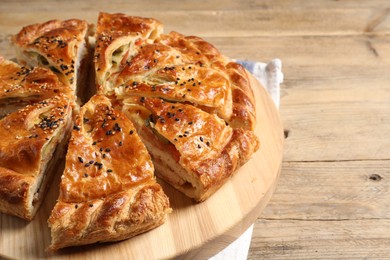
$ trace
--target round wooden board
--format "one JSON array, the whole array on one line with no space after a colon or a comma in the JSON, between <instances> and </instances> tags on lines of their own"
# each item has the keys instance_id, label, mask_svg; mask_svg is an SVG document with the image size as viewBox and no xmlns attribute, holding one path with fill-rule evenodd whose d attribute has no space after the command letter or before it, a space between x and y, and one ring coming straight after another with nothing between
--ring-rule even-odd
<instances>
[{"instance_id":1,"label":"round wooden board","mask_svg":"<svg viewBox=\"0 0 390 260\"><path fill-rule=\"evenodd\" d=\"M165 224L151 231L121 242L100 244L64 249L55 253L46 253L45 249L50 245L50 233L47 223L48 217L58 195L57 189L63 165L58 165L57 179L52 185L42 207L32 222L28 222L0 213L0 256L19 259L40 259L44 258L57 259L83 259L87 258L100 259L156 259L177 257L195 259L210 257L226 247L245 231L254 222L268 202L275 188L281 166L283 150L283 130L278 111L273 102L262 86L256 82L254 91L257 105L257 122L256 132L261 142L260 149L254 154L252 159L237 172L225 185L206 201L198 204L194 202L164 183L160 182L170 199L173 212L169 215Z\"/></svg>"}]
</instances>

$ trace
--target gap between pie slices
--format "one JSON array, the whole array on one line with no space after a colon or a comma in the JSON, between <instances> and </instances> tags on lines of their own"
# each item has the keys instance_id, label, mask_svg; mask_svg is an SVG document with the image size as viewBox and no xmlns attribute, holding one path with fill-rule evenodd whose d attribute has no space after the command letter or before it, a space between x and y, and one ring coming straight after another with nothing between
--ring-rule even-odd
<instances>
[{"instance_id":1,"label":"gap between pie slices","mask_svg":"<svg viewBox=\"0 0 390 260\"><path fill-rule=\"evenodd\" d=\"M168 199L154 177L154 168L157 176L196 201L204 201L214 193L258 150L260 143L253 131L256 124L255 102L249 73L239 64L232 62L209 43L198 37L181 35L175 31L164 35L162 23L154 19L115 14L100 13L98 19L94 37L91 29L85 21L74 19L63 21L54 20L24 27L13 39L19 63L50 68L67 88L59 91L67 95L76 119L66 158L66 164L60 186L60 195L49 219L52 236L51 250L77 245L122 240L149 230L163 223L166 215L170 210ZM90 99L80 108L72 102L77 99L79 104ZM36 102L25 98L26 102ZM0 109L2 98L0 92Z\"/></svg>"}]
</instances>

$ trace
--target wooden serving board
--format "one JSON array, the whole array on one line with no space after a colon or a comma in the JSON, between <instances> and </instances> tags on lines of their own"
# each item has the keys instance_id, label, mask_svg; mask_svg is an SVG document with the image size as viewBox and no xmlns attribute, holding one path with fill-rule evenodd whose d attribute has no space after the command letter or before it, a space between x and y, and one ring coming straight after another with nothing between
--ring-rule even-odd
<instances>
[{"instance_id":1,"label":"wooden serving board","mask_svg":"<svg viewBox=\"0 0 390 260\"><path fill-rule=\"evenodd\" d=\"M58 196L59 177L63 169L63 165L57 165L57 180L52 184L44 203L33 221L27 222L11 216L0 214L0 257L23 259L40 259L44 258L57 259L124 259L156 259L177 257L193 259L205 258L215 254L227 246L245 231L254 222L268 202L275 188L281 166L283 150L283 130L279 114L272 100L261 85L257 84L254 90L257 106L257 122L256 133L260 139L261 143L260 149L254 154L252 159L237 172L224 186L205 202L197 204L161 181L162 186L169 197L173 211L168 217L165 224L151 231L121 242L100 244L63 249L55 253L46 253L45 249L50 245L50 232L47 224L47 220Z\"/></svg>"}]
</instances>

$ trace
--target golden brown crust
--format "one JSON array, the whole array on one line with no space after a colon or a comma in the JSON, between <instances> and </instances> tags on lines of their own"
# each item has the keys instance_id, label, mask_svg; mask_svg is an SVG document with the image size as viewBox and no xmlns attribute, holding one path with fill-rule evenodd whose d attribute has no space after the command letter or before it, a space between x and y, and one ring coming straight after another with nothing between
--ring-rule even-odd
<instances>
[{"instance_id":1,"label":"golden brown crust","mask_svg":"<svg viewBox=\"0 0 390 260\"><path fill-rule=\"evenodd\" d=\"M152 32L154 26L158 27L159 33L152 39L139 33L136 40L122 37L121 46L128 44L125 50L116 61L113 55L120 45L112 43L116 33L107 31L106 23L99 23L97 31L105 31L106 41L97 40L97 45L105 43L104 48L112 51L104 54L105 59L104 63L97 61L104 73L97 73L97 82L101 83L100 92L118 100L124 104L123 109L128 116L135 123L155 162L159 169L160 176L189 196L203 201L222 185L259 147L259 141L253 133L256 122L255 102L252 89L252 82L247 72L243 67L224 56L211 44L196 36L185 36L176 32L165 34L161 33L161 24L156 25L145 19L145 26ZM106 14L101 20L110 20L117 31L131 31L134 26L139 28L139 18ZM113 68L108 77L106 68Z\"/></svg>"},{"instance_id":2,"label":"golden brown crust","mask_svg":"<svg viewBox=\"0 0 390 260\"><path fill-rule=\"evenodd\" d=\"M99 91L102 91L101 87L107 84L107 79L113 74L119 71L121 67L126 64L126 58L132 55L129 49L136 45L140 45L147 41L151 41L159 35L162 29L162 26L160 22L154 19L137 17L130 17L120 13L114 14L110 14L101 12L99 15L95 38L96 38L96 42L94 60L96 75L96 82Z\"/></svg>"},{"instance_id":3,"label":"golden brown crust","mask_svg":"<svg viewBox=\"0 0 390 260\"><path fill-rule=\"evenodd\" d=\"M34 216L35 212L41 201L41 196L46 184L45 179L49 179L52 174L48 169L49 162L55 152L57 145L65 139L66 133L69 127L71 118L71 109L68 98L63 95L58 95L50 99L46 99L12 113L0 120L0 134L2 137L0 141L0 211L6 213L18 216L27 220L31 220Z\"/></svg>"},{"instance_id":4,"label":"golden brown crust","mask_svg":"<svg viewBox=\"0 0 390 260\"><path fill-rule=\"evenodd\" d=\"M49 250L55 250L65 247L82 245L100 242L117 241L126 239L147 231L160 225L164 222L165 215L169 206L168 201L159 184L145 184L138 190L134 189L109 195L105 198L92 200L88 202L74 203L68 203L61 201L57 203L49 220L49 225L52 230L52 234L56 234L53 238L52 244Z\"/></svg>"},{"instance_id":5,"label":"golden brown crust","mask_svg":"<svg viewBox=\"0 0 390 260\"><path fill-rule=\"evenodd\" d=\"M164 220L164 216L170 211L168 199L154 179L154 168L149 154L137 134L131 121L122 113L112 108L109 99L103 96L97 95L81 108L80 114L76 122L69 145L64 173L61 180L59 200L53 211L49 221L52 231L52 249L98 242L122 240L146 231L161 224Z\"/></svg>"},{"instance_id":6,"label":"golden brown crust","mask_svg":"<svg viewBox=\"0 0 390 260\"><path fill-rule=\"evenodd\" d=\"M85 45L88 29L88 25L85 21L76 19L70 19L65 21L55 20L51 20L44 23L30 25L25 27L16 35L12 39L17 51L18 60L22 63L34 66L38 65L48 67L55 71L64 85L71 86L73 90L77 81L77 69L86 51Z\"/></svg>"},{"instance_id":7,"label":"golden brown crust","mask_svg":"<svg viewBox=\"0 0 390 260\"><path fill-rule=\"evenodd\" d=\"M21 66L11 61L5 60L0 60L0 102L2 102L6 99L28 99L30 103L33 103L40 100L52 97L61 93L62 93L72 98L70 88L65 86L60 82L55 74L48 69L39 67Z\"/></svg>"},{"instance_id":8,"label":"golden brown crust","mask_svg":"<svg viewBox=\"0 0 390 260\"><path fill-rule=\"evenodd\" d=\"M231 81L232 87L233 109L233 113L229 121L230 125L235 128L241 128L254 131L256 123L256 119L255 102L252 88L252 83L249 75L245 68L241 65L235 62L231 62L227 64L226 69Z\"/></svg>"},{"instance_id":9,"label":"golden brown crust","mask_svg":"<svg viewBox=\"0 0 390 260\"><path fill-rule=\"evenodd\" d=\"M210 113L216 113L222 118L236 127L253 130L255 126L255 104L250 82L246 71L241 65L230 61L225 57L211 44L198 37L192 36L185 36L175 32L167 34L158 33L152 40L140 33L134 35L134 31L140 30L139 22L143 22L150 32L154 25L160 33L162 25L158 23L152 24L148 18L144 21L137 17L126 17L121 14L111 15L105 14L103 20L102 15L99 20L106 21L98 24L97 32L105 32L98 35L95 65L97 69L97 81L101 87L99 92L110 96L114 95L121 100L133 96L158 97L177 102L189 102L198 106ZM132 36L121 33L120 37L114 32L107 30L108 19L119 32L132 32ZM119 47L127 45L119 59L114 62L113 54ZM120 44L114 42L117 37L121 38Z\"/></svg>"},{"instance_id":10,"label":"golden brown crust","mask_svg":"<svg viewBox=\"0 0 390 260\"><path fill-rule=\"evenodd\" d=\"M259 141L252 131L245 130L241 128L234 129L228 125L214 114L210 114L188 104L173 103L154 98L141 98L139 103L144 105L153 114L150 118L150 127L169 142L174 145L179 155L178 162L187 172L186 182L190 183L196 191L191 190L193 198L199 201L203 201L219 188L239 167L249 160L251 155L259 148ZM175 187L187 194L185 186L174 185ZM155 146L161 145L162 139L154 139ZM175 152L170 152L173 158L177 157ZM166 149L168 152L172 149Z\"/></svg>"},{"instance_id":11,"label":"golden brown crust","mask_svg":"<svg viewBox=\"0 0 390 260\"><path fill-rule=\"evenodd\" d=\"M28 201L29 191L34 182L34 178L32 177L23 175L4 167L0 167L0 212L16 216L28 220L32 219L29 208Z\"/></svg>"}]
</instances>

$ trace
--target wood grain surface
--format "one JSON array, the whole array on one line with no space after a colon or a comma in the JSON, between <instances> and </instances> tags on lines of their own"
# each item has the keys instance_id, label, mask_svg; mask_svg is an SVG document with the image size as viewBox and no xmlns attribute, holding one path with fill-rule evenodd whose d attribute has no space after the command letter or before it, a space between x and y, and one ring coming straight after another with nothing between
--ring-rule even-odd
<instances>
[{"instance_id":1,"label":"wood grain surface","mask_svg":"<svg viewBox=\"0 0 390 260\"><path fill-rule=\"evenodd\" d=\"M105 259L112 257L119 259L156 259L177 257L190 259L210 257L217 253L231 243L247 229L254 222L268 202L275 188L281 167L283 151L283 129L277 108L263 87L253 79L258 123L255 131L261 142L261 148L246 165L239 169L238 173L222 187L219 191L206 201L202 203L195 203L165 183L161 183L170 200L174 212L169 215L165 224L156 229L123 242L94 245L77 248L69 248L53 253L46 253L45 249L50 245L50 232L47 226L47 220L58 196L59 177L63 169L63 165L58 164L57 179L51 186L50 191L36 217L31 223L4 214L0 214L0 251L2 256L20 259L38 259L42 258L61 259L82 259L86 258Z\"/></svg>"},{"instance_id":2,"label":"wood grain surface","mask_svg":"<svg viewBox=\"0 0 390 260\"><path fill-rule=\"evenodd\" d=\"M234 58L265 61L278 57L282 60L285 79L282 89L281 106L280 110L286 136L282 169L277 189L269 204L255 223L252 242L248 259L390 259L389 205L390 178L389 174L390 146L390 2L386 0L318 0L314 1L296 0L287 1L281 0L201 0L197 1L173 0L168 2L155 0L145 1L59 1L39 0L35 1L3 0L0 6L0 54L12 58L14 53L8 45L8 38L26 23L55 17L64 18L79 16L94 22L99 10L153 16L165 23L167 30L175 30L204 37L215 45L225 54Z\"/></svg>"}]
</instances>

